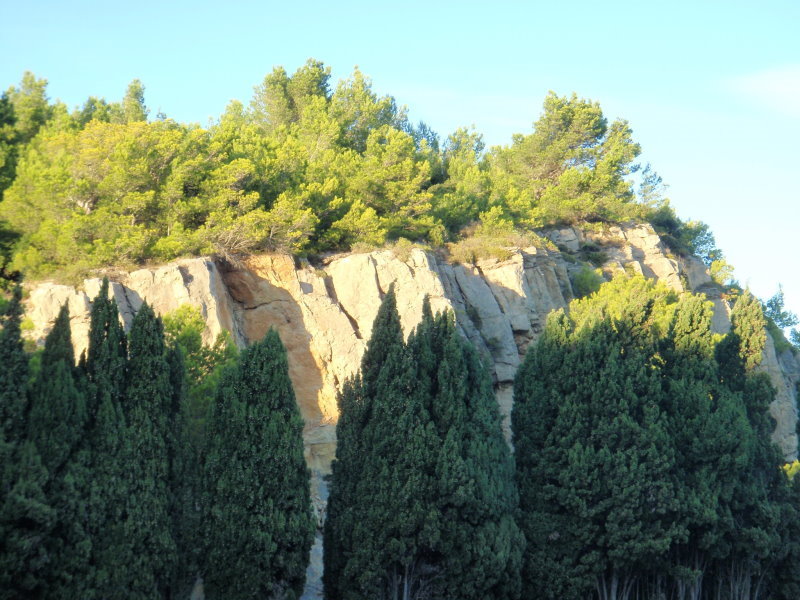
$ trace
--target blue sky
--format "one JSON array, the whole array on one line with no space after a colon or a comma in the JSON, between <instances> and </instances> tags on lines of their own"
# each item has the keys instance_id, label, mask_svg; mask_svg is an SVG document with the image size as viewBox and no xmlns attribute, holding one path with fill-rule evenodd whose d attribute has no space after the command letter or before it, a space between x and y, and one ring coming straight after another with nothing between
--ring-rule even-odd
<instances>
[{"instance_id":1,"label":"blue sky","mask_svg":"<svg viewBox=\"0 0 800 600\"><path fill-rule=\"evenodd\" d=\"M121 3L0 0L0 89L16 83L26 69L49 80L49 94L73 107L92 95L118 100L131 79L142 79L152 114L161 111L178 120L204 123L220 114L230 99L249 100L253 88L275 64L292 71L312 56L333 67L334 79L347 76L355 65L372 78L375 89L408 106L412 120L423 120L444 136L459 126L474 125L490 145L508 142L513 132L528 133L548 90L599 100L607 116L628 119L644 156L669 186L668 194L681 217L707 221L741 281L762 297L771 296L782 282L789 307L800 315L800 280L795 265L800 209L798 178L800 126L800 3L795 0L751 2L706 0L662 2L434 2L379 3L375 2L151 2Z\"/></svg>"}]
</instances>

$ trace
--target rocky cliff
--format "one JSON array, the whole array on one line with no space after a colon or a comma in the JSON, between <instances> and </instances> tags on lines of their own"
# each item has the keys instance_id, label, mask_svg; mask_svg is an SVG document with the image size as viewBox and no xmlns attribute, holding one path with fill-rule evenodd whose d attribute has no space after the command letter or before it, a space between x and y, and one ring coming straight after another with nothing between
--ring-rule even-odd
<instances>
[{"instance_id":1,"label":"rocky cliff","mask_svg":"<svg viewBox=\"0 0 800 600\"><path fill-rule=\"evenodd\" d=\"M453 265L437 255L414 248L401 256L390 250L330 257L320 269L283 255L253 255L235 266L205 258L187 259L164 266L119 274L110 286L126 327L144 300L162 314L186 303L198 306L206 319L208 341L227 328L240 346L260 338L271 326L277 329L289 352L290 372L305 423L306 456L314 477L313 489L318 510L323 513L326 495L322 476L328 471L335 451L336 391L343 380L357 370L383 294L394 283L403 326L407 334L420 319L422 299L427 295L434 310L453 310L461 332L486 356L492 368L498 402L507 420L512 404L512 379L529 343L541 332L548 312L566 306L573 297L572 277L583 268L587 257L600 264L607 275L623 269L661 280L677 291L703 291L715 305L714 327L721 333L729 328L728 308L700 260L673 258L649 226L633 225L590 231L568 228L545 233L552 244L509 251L507 260L483 260L474 265ZM44 338L62 303L69 302L75 347L78 354L86 347L91 300L99 291L100 279L89 279L79 288L47 283L32 286L27 304L33 327L28 333L39 342ZM769 375L779 394L770 409L777 422L774 436L788 460L797 457L797 412L795 386L800 377L800 362L789 352L778 355L769 338L761 368ZM319 590L319 545L309 575L309 598Z\"/></svg>"}]
</instances>

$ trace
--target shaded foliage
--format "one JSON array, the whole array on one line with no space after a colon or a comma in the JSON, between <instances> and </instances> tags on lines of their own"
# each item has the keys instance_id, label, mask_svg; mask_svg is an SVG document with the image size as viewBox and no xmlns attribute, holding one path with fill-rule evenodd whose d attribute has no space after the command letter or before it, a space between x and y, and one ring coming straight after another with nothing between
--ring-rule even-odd
<instances>
[{"instance_id":1,"label":"shaded foliage","mask_svg":"<svg viewBox=\"0 0 800 600\"><path fill-rule=\"evenodd\" d=\"M337 455L334 463L324 542L324 583L327 598L484 598L516 598L519 593L519 568L523 539L514 519L517 495L513 480L513 462L502 434L491 382L475 351L460 338L450 315L433 315L426 300L421 324L404 344L394 294L390 289L378 313L359 376L346 382L340 397Z\"/></svg>"},{"instance_id":2,"label":"shaded foliage","mask_svg":"<svg viewBox=\"0 0 800 600\"><path fill-rule=\"evenodd\" d=\"M572 302L568 316L561 311L550 316L543 336L529 352L517 375L512 419L522 511L521 525L529 542L523 569L524 593L530 597L623 599L637 597L712 598L784 598L794 584L790 574L777 576L776 563L795 561L794 542L781 525L781 515L793 514L797 503L781 467L782 459L771 439L773 426L767 409L774 392L765 376L752 371L760 359L765 334L760 305L746 292L738 301L732 315L733 331L724 337L711 333L711 305L702 297L675 293L639 277L617 277L589 298Z\"/></svg>"},{"instance_id":3,"label":"shaded foliage","mask_svg":"<svg viewBox=\"0 0 800 600\"><path fill-rule=\"evenodd\" d=\"M206 510L204 556L202 562L202 573L209 598L251 598L255 596L297 598L302 594L308 555L314 536L315 522L311 507L308 470L304 458L302 432L303 424L289 378L286 352L276 331L270 330L263 340L247 348L236 365L226 370L218 388L209 429L209 439L203 479Z\"/></svg>"}]
</instances>

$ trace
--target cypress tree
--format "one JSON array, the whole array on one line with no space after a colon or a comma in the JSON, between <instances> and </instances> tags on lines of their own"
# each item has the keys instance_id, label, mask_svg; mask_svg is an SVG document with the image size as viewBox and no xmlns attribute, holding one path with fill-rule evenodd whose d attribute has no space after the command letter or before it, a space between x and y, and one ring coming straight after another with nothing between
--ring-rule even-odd
<instances>
[{"instance_id":1,"label":"cypress tree","mask_svg":"<svg viewBox=\"0 0 800 600\"><path fill-rule=\"evenodd\" d=\"M390 288L377 313L368 345L362 360L360 373L345 382L338 399L340 416L337 425L337 444L336 457L333 462L323 541L324 559L323 583L327 600L341 600L352 587L347 570L352 556L364 549L353 533L360 520L360 501L365 498L362 487L366 484L364 474L365 462L372 458L365 432L373 417L373 406L378 386L378 379L390 356L399 356L403 350L403 335L397 311L394 290ZM362 560L373 560L375 555L361 551ZM371 574L377 569L365 569Z\"/></svg>"},{"instance_id":2,"label":"cypress tree","mask_svg":"<svg viewBox=\"0 0 800 600\"><path fill-rule=\"evenodd\" d=\"M721 537L726 524L718 506L730 496L736 477L737 465L742 459L745 450L743 441L748 434L747 416L739 397L721 383L718 366L714 359L715 337L711 330L712 306L701 296L685 294L679 300L667 338L663 342L661 352L664 362L665 407L671 441L676 453L676 463L672 477L679 499L676 519L687 534L673 545L670 555L661 568L670 574L673 591L678 597L701 598L711 562L725 553Z\"/></svg>"},{"instance_id":3,"label":"cypress tree","mask_svg":"<svg viewBox=\"0 0 800 600\"><path fill-rule=\"evenodd\" d=\"M5 440L10 443L19 443L26 437L27 387L29 368L21 336L21 323L23 311L21 287L16 287L2 317L2 333L0 337L0 424Z\"/></svg>"},{"instance_id":4,"label":"cypress tree","mask_svg":"<svg viewBox=\"0 0 800 600\"><path fill-rule=\"evenodd\" d=\"M304 457L302 434L303 424L288 374L287 355L276 331L270 330L262 341L252 345L242 353L240 362L224 373L217 394L209 429L209 445L205 468L205 488L207 492L206 543L203 575L207 597L232 599L262 597L298 598L302 592L309 551L314 538L315 524L310 501L309 474Z\"/></svg>"},{"instance_id":5,"label":"cypress tree","mask_svg":"<svg viewBox=\"0 0 800 600\"><path fill-rule=\"evenodd\" d=\"M569 318L560 312L551 316L542 338L526 357L515 381L515 402L512 419L517 462L517 477L521 492L522 523L528 543L523 572L525 597L582 598L593 591L602 598L623 598L651 591L648 576L653 566L685 532L675 518L678 498L670 477L675 461L664 412L659 357L654 344L664 326L664 310L669 315L669 297L656 287L637 278L621 280L591 299L572 303Z\"/></svg>"},{"instance_id":6,"label":"cypress tree","mask_svg":"<svg viewBox=\"0 0 800 600\"><path fill-rule=\"evenodd\" d=\"M746 416L747 426L739 435L742 451L730 475L730 491L721 498L718 512L722 516L719 528L718 548L713 565L713 591L717 594L728 594L737 598L759 598L768 594L768 585L774 578L773 566L781 552L781 514L787 507L786 481L780 468L782 462L779 450L771 439L774 423L768 411L775 392L765 373L755 373L755 368L761 361L766 338L765 321L760 303L746 291L737 301L731 314L732 328L716 348L721 384L737 398L740 408Z\"/></svg>"},{"instance_id":7,"label":"cypress tree","mask_svg":"<svg viewBox=\"0 0 800 600\"><path fill-rule=\"evenodd\" d=\"M766 377L753 371L765 346L762 310L750 295L744 294L732 313L733 330L720 341L710 331L711 307L702 297L683 295L676 302L639 278L608 283L591 299L572 303L569 315L553 314L540 341L530 350L515 382L514 431L523 525L529 544L524 566L525 595L552 598L626 598L635 594L646 597L757 599L767 597L790 597L797 583L790 571L798 555L793 527L780 524L796 513L797 497L780 469L780 456L770 438L773 426L767 410L774 393Z\"/></svg>"},{"instance_id":8,"label":"cypress tree","mask_svg":"<svg viewBox=\"0 0 800 600\"><path fill-rule=\"evenodd\" d=\"M781 522L781 536L780 553L774 571L774 579L771 590L778 600L793 600L800 597L800 478L795 476L792 481L788 481L782 486L783 496Z\"/></svg>"},{"instance_id":9,"label":"cypress tree","mask_svg":"<svg viewBox=\"0 0 800 600\"><path fill-rule=\"evenodd\" d=\"M176 551L170 514L171 500L169 487L171 472L170 450L175 450L170 442L174 420L173 374L168 361L161 322L147 303L143 303L134 317L129 337L129 355L125 398L123 406L126 420L127 453L124 457L127 494L126 498L124 532L134 561L126 567L132 575L127 593L129 598L151 598L168 596L176 558Z\"/></svg>"},{"instance_id":10,"label":"cypress tree","mask_svg":"<svg viewBox=\"0 0 800 600\"><path fill-rule=\"evenodd\" d=\"M409 344L413 364L417 366L416 383L422 383L426 406L431 415L436 434L433 460L435 481L430 500L440 516L435 548L440 559L437 597L479 598L517 598L520 591L520 568L525 541L515 519L519 499L514 478L514 464L508 445L503 437L499 412L490 377L474 348L461 338L456 329L452 315L443 314L432 317L427 299L423 311L423 320Z\"/></svg>"},{"instance_id":11,"label":"cypress tree","mask_svg":"<svg viewBox=\"0 0 800 600\"><path fill-rule=\"evenodd\" d=\"M21 291L18 286L12 294L12 298L0 318L0 439L0 599L25 599L42 597L46 589L49 556L43 543L50 534L56 516L54 510L48 504L44 491L47 481L47 470L43 466L36 447L27 437L27 400L28 360L24 351L20 327L22 314Z\"/></svg>"},{"instance_id":12,"label":"cypress tree","mask_svg":"<svg viewBox=\"0 0 800 600\"><path fill-rule=\"evenodd\" d=\"M561 485L569 439L572 428L565 416L572 412L579 418L581 407L572 401L579 385L584 387L589 379L588 361L576 361L576 353L566 351L572 325L563 312L555 312L547 319L544 331L538 341L530 346L515 378L512 428L520 502L519 522L527 541L522 570L523 598L537 597L541 588L544 598L577 598L591 586L591 560L579 560L584 538L588 537L591 527L587 521L574 518L553 508ZM592 472L585 472L582 477L593 477ZM562 438L565 445L558 446Z\"/></svg>"},{"instance_id":13,"label":"cypress tree","mask_svg":"<svg viewBox=\"0 0 800 600\"><path fill-rule=\"evenodd\" d=\"M85 442L86 460L88 477L83 483L87 506L87 526L92 545L87 586L87 598L127 599L129 590L138 574L130 568L135 563L131 542L125 529L125 510L129 496L126 457L130 456L126 423L122 407L127 376L127 347L125 334L120 323L116 303L108 297L108 281L104 280L99 293L92 306L88 350L86 358L88 432Z\"/></svg>"},{"instance_id":14,"label":"cypress tree","mask_svg":"<svg viewBox=\"0 0 800 600\"><path fill-rule=\"evenodd\" d=\"M202 479L201 456L197 441L191 433L189 424L191 419L186 402L187 380L183 352L176 344L167 349L167 360L170 371L171 403L168 443L170 462L169 491L172 535L175 542L176 558L171 580L171 589L173 597L185 597L190 595L191 587L199 574L199 559L202 542L202 512L199 507L202 494Z\"/></svg>"},{"instance_id":15,"label":"cypress tree","mask_svg":"<svg viewBox=\"0 0 800 600\"><path fill-rule=\"evenodd\" d=\"M65 304L60 310L52 328L46 338L40 361L40 369L33 386L29 423L29 436L37 445L44 464L52 477L61 471L72 456L84 434L86 419L85 398L76 379L77 375L71 338L68 308Z\"/></svg>"},{"instance_id":16,"label":"cypress tree","mask_svg":"<svg viewBox=\"0 0 800 600\"><path fill-rule=\"evenodd\" d=\"M28 427L30 439L36 444L48 475L45 491L48 503L55 510L57 518L54 528L44 545L49 556L48 569L47 598L80 597L84 594L91 543L85 527L86 518L82 483L87 477L85 461L79 447L86 433L86 414L85 387L75 366L68 309L64 304L46 340L40 363L40 369L33 386Z\"/></svg>"},{"instance_id":17,"label":"cypress tree","mask_svg":"<svg viewBox=\"0 0 800 600\"><path fill-rule=\"evenodd\" d=\"M438 558L434 551L434 544L442 516L437 506L429 501L436 482L431 467L436 448L430 413L424 403L424 397L414 389L414 374L410 357L405 346L401 344L386 353L381 371L368 370L368 375L375 378L374 394L371 398L371 411L362 433L365 452L356 491L356 502L352 509L351 554L343 571L343 582L353 582L344 598L384 597L408 598L431 593L430 581L437 568Z\"/></svg>"},{"instance_id":18,"label":"cypress tree","mask_svg":"<svg viewBox=\"0 0 800 600\"><path fill-rule=\"evenodd\" d=\"M47 590L47 579L49 568L49 557L43 543L48 539L57 514L48 504L44 491L47 481L47 471L42 465L35 445L29 441L15 443L0 439L0 597L4 600L24 600L44 597Z\"/></svg>"},{"instance_id":19,"label":"cypress tree","mask_svg":"<svg viewBox=\"0 0 800 600\"><path fill-rule=\"evenodd\" d=\"M490 378L475 353L458 335L451 315L433 316L426 300L421 323L404 345L393 290L389 290L379 311L362 365L361 375L345 383L340 399L340 419L337 428L338 441L325 529L325 585L327 598L515 598L519 592L519 566L524 540L514 520L517 497L510 451L504 440Z\"/></svg>"}]
</instances>

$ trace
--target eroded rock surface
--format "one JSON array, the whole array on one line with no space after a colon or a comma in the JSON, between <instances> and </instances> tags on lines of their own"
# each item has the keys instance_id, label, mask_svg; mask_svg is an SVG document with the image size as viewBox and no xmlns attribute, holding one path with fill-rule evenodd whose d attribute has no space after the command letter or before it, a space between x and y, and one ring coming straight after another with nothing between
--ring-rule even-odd
<instances>
[{"instance_id":1,"label":"eroded rock surface","mask_svg":"<svg viewBox=\"0 0 800 600\"><path fill-rule=\"evenodd\" d=\"M199 307L206 320L205 340L211 342L222 329L229 330L240 347L262 337L271 326L278 330L290 356L290 373L306 425L305 436L309 464L316 473L327 473L335 450L336 394L341 383L358 369L382 296L394 285L403 327L407 335L420 320L422 300L427 296L434 311L452 310L462 334L472 342L490 363L502 412L507 418L512 403L511 382L528 345L541 332L548 312L566 307L573 294L569 277L586 264L575 260L587 249L603 259L602 269L609 275L621 268L661 280L677 291L704 291L715 306L714 330L723 333L730 327L728 307L700 260L673 258L649 225L610 226L598 231L563 228L545 234L560 250L537 248L515 249L507 260L483 260L474 265L453 265L432 253L413 248L404 261L388 250L334 257L321 270L284 255L253 255L238 265L220 264L205 258L188 259L151 269L141 269L119 276L111 283L110 294L117 300L122 320L127 328L144 300L161 315L188 303ZM100 279L89 279L79 288L43 282L31 288L27 313L34 326L28 334L41 343L63 302L69 305L77 356L86 349L91 301L100 290ZM795 432L797 417L795 383L800 377L800 365L791 353L778 356L769 343L762 366L779 392L771 411L777 421L775 438L788 458L796 456L797 436Z\"/></svg>"}]
</instances>

